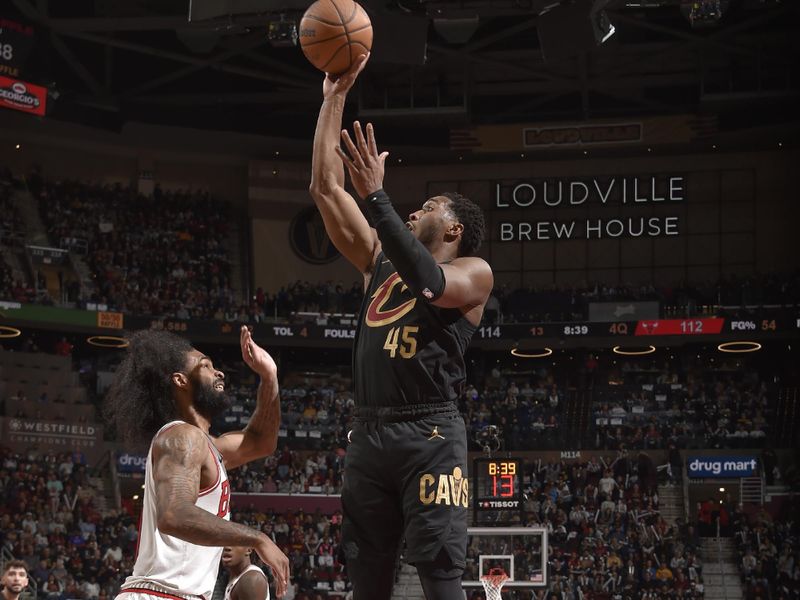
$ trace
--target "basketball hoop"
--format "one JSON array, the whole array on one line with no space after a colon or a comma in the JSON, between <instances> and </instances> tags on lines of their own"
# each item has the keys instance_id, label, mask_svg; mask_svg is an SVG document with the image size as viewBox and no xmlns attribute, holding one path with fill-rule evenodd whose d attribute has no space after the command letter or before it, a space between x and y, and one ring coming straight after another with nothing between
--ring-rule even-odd
<instances>
[{"instance_id":1,"label":"basketball hoop","mask_svg":"<svg viewBox=\"0 0 800 600\"><path fill-rule=\"evenodd\" d=\"M502 568L495 567L490 569L488 575L483 575L480 579L485 591L486 596L486 600L501 600L501 591L503 586L509 577Z\"/></svg>"}]
</instances>

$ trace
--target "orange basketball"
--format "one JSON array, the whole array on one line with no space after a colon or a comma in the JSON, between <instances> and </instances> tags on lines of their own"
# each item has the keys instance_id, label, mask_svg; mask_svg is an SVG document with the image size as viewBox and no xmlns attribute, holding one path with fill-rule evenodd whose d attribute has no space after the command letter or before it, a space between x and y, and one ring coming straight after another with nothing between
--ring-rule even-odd
<instances>
[{"instance_id":1,"label":"orange basketball","mask_svg":"<svg viewBox=\"0 0 800 600\"><path fill-rule=\"evenodd\" d=\"M371 21L362 7L352 0L317 0L306 11L300 23L299 39L303 52L312 65L325 73L340 74L348 70L357 57L370 51L373 37Z\"/></svg>"}]
</instances>

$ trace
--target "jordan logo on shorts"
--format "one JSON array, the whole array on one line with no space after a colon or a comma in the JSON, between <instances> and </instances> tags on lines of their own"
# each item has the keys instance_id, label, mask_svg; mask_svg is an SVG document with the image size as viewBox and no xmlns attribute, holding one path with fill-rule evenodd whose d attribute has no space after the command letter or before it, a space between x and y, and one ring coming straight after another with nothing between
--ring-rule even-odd
<instances>
[{"instance_id":1,"label":"jordan logo on shorts","mask_svg":"<svg viewBox=\"0 0 800 600\"><path fill-rule=\"evenodd\" d=\"M439 434L438 430L438 426L435 426L432 432L430 438L429 436L428 441L438 438L443 440L446 438L440 434Z\"/></svg>"}]
</instances>

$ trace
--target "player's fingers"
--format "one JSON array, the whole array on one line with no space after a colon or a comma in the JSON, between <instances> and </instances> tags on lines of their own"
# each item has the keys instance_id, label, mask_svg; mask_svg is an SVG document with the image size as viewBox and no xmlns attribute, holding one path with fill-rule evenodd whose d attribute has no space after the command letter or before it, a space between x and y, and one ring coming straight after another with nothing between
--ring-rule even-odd
<instances>
[{"instance_id":1,"label":"player's fingers","mask_svg":"<svg viewBox=\"0 0 800 600\"><path fill-rule=\"evenodd\" d=\"M275 565L274 569L273 569L276 576L277 582L277 586L276 593L279 598L283 596L286 592L288 585L288 573L287 571L288 567L281 562Z\"/></svg>"},{"instance_id":2,"label":"player's fingers","mask_svg":"<svg viewBox=\"0 0 800 600\"><path fill-rule=\"evenodd\" d=\"M366 157L370 156L369 149L362 129L359 121L354 121L354 131L359 151L362 157Z\"/></svg>"},{"instance_id":3,"label":"player's fingers","mask_svg":"<svg viewBox=\"0 0 800 600\"><path fill-rule=\"evenodd\" d=\"M284 581L284 593L285 593L290 583L290 572L289 561L287 557L284 557L284 574L285 572Z\"/></svg>"},{"instance_id":4,"label":"player's fingers","mask_svg":"<svg viewBox=\"0 0 800 600\"><path fill-rule=\"evenodd\" d=\"M245 326L242 326L240 330L240 345L243 357L246 357L246 344L247 344L246 340L247 330Z\"/></svg>"},{"instance_id":5,"label":"player's fingers","mask_svg":"<svg viewBox=\"0 0 800 600\"><path fill-rule=\"evenodd\" d=\"M365 166L364 162L363 157L353 142L347 130L342 130L342 139L348 151L351 158L352 163L358 167L361 168Z\"/></svg>"},{"instance_id":6,"label":"player's fingers","mask_svg":"<svg viewBox=\"0 0 800 600\"><path fill-rule=\"evenodd\" d=\"M373 124L371 122L366 125L367 134L367 138L368 148L371 156L375 156L378 155L377 144L375 139L374 128Z\"/></svg>"},{"instance_id":7,"label":"player's fingers","mask_svg":"<svg viewBox=\"0 0 800 600\"><path fill-rule=\"evenodd\" d=\"M385 164L386 159L389 155L389 151L385 151L380 154L379 159L382 166Z\"/></svg>"},{"instance_id":8,"label":"player's fingers","mask_svg":"<svg viewBox=\"0 0 800 600\"><path fill-rule=\"evenodd\" d=\"M352 62L350 67L345 74L348 78L355 79L358 75L364 68L369 57L369 53L360 55Z\"/></svg>"},{"instance_id":9,"label":"player's fingers","mask_svg":"<svg viewBox=\"0 0 800 600\"><path fill-rule=\"evenodd\" d=\"M349 156L340 146L336 146L335 150L342 160L344 164L351 176L359 171L358 170L351 160Z\"/></svg>"}]
</instances>

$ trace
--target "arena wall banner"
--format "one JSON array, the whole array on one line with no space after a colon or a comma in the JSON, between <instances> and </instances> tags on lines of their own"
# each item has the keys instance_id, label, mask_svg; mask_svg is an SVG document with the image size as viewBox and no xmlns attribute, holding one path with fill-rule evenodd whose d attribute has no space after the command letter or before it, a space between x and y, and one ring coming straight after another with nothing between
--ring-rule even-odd
<instances>
[{"instance_id":1,"label":"arena wall banner","mask_svg":"<svg viewBox=\"0 0 800 600\"><path fill-rule=\"evenodd\" d=\"M543 123L496 125L483 125L467 128L450 129L450 149L477 153L527 151L541 149L546 150L556 147L571 147L614 146L640 144L650 145L684 143L714 133L717 128L716 116L699 116L686 114L627 120L599 119L583 122Z\"/></svg>"},{"instance_id":2,"label":"arena wall banner","mask_svg":"<svg viewBox=\"0 0 800 600\"><path fill-rule=\"evenodd\" d=\"M0 76L0 107L6 108L40 116L44 116L46 111L47 89L41 86L36 85L23 81Z\"/></svg>"},{"instance_id":3,"label":"arena wall banner","mask_svg":"<svg viewBox=\"0 0 800 600\"><path fill-rule=\"evenodd\" d=\"M750 477L755 475L758 464L757 458L752 455L717 455L713 456L703 455L687 455L686 462L688 477L692 479L707 478L733 478Z\"/></svg>"},{"instance_id":4,"label":"arena wall banner","mask_svg":"<svg viewBox=\"0 0 800 600\"><path fill-rule=\"evenodd\" d=\"M147 459L146 455L124 452L117 452L116 468L118 473L144 473Z\"/></svg>"},{"instance_id":5,"label":"arena wall banner","mask_svg":"<svg viewBox=\"0 0 800 600\"><path fill-rule=\"evenodd\" d=\"M25 451L32 448L47 451L57 452L78 450L94 461L104 452L102 425L87 423L78 423L67 421L46 421L24 418L2 417L2 425L0 429L0 443L17 451Z\"/></svg>"}]
</instances>

